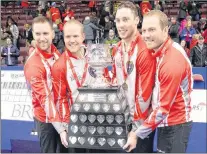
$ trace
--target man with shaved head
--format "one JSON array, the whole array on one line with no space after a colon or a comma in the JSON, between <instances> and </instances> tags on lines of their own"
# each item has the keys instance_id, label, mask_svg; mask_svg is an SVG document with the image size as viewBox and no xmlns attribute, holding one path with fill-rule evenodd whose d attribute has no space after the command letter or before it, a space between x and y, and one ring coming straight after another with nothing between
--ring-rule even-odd
<instances>
[{"instance_id":1,"label":"man with shaved head","mask_svg":"<svg viewBox=\"0 0 207 154\"><path fill-rule=\"evenodd\" d=\"M60 135L62 143L65 147L68 147L67 137L67 133L68 129L67 129L69 121L71 104L72 105L73 104L77 97L79 93L77 89L83 85L88 83L95 78L89 74L88 68L89 70L89 66L85 59L84 52L82 48L84 39L85 39L85 35L83 31L83 25L78 21L73 19L67 22L66 22L63 29L65 46L65 50L64 52L59 59L53 66L52 71L53 80L54 96L54 100L58 107L59 112L61 121L64 126L66 131ZM71 152L85 152L85 149L74 149L76 150Z\"/></svg>"},{"instance_id":2,"label":"man with shaved head","mask_svg":"<svg viewBox=\"0 0 207 154\"><path fill-rule=\"evenodd\" d=\"M145 42L146 42L147 48L151 50L153 55L156 59L156 66L155 85L153 89L152 100L152 111L147 118L142 124L135 132L138 137L142 139L146 139L148 135L152 132L157 128L157 153L185 153L188 145L188 142L192 126L191 115L192 109L191 98L191 94L193 86L192 67L189 59L183 48L179 44L175 42L169 37L168 32L169 31L168 24L168 18L166 14L158 10L153 10L144 15L142 27L142 36Z\"/></svg>"}]
</instances>

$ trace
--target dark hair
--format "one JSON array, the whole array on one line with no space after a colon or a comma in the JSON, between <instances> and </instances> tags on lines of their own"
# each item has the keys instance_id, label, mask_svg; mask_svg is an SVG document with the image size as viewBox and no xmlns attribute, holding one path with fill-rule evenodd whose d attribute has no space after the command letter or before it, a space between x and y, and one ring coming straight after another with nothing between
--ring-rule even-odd
<instances>
[{"instance_id":1,"label":"dark hair","mask_svg":"<svg viewBox=\"0 0 207 154\"><path fill-rule=\"evenodd\" d=\"M17 27L17 24L11 16L8 16L7 19L6 23L6 27L8 27L9 26L8 21L11 20L13 24L15 24Z\"/></svg>"},{"instance_id":2,"label":"dark hair","mask_svg":"<svg viewBox=\"0 0 207 154\"><path fill-rule=\"evenodd\" d=\"M180 45L183 40L185 42L185 46L183 47L187 47L187 44L185 39L183 39L180 41Z\"/></svg>"},{"instance_id":3,"label":"dark hair","mask_svg":"<svg viewBox=\"0 0 207 154\"><path fill-rule=\"evenodd\" d=\"M136 18L138 15L138 8L137 7L133 2L129 1L123 1L125 2L120 2L122 3L118 6L117 11L122 8L127 8L130 9L134 14Z\"/></svg>"}]
</instances>

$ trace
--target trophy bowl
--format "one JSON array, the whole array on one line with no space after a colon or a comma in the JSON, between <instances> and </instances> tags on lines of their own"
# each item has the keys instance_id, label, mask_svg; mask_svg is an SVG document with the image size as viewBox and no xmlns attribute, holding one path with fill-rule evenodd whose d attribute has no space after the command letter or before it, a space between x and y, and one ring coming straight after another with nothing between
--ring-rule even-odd
<instances>
[{"instance_id":1,"label":"trophy bowl","mask_svg":"<svg viewBox=\"0 0 207 154\"><path fill-rule=\"evenodd\" d=\"M107 81L105 77L104 76L104 69L111 65L112 65L112 60L110 52L110 46L106 44L89 44L89 45L86 50L86 57L90 66L94 69L96 75L95 76L95 82L94 82L90 84L89 83L89 87L94 88L98 88L109 87L110 85Z\"/></svg>"}]
</instances>

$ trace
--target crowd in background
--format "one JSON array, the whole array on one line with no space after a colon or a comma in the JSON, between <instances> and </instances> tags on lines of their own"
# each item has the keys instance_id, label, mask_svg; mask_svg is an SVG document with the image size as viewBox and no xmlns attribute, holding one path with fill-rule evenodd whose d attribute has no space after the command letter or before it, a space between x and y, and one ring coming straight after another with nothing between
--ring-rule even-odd
<instances>
[{"instance_id":1,"label":"crowd in background","mask_svg":"<svg viewBox=\"0 0 207 154\"><path fill-rule=\"evenodd\" d=\"M198 67L202 67L207 66L207 23L206 14L202 14L199 10L201 4L196 1L190 0L182 0L178 2L179 6L179 11L176 16L172 16L169 20L169 34L172 39L183 47L191 61L193 66ZM86 15L82 22L84 26L85 40L85 44L94 43L104 43L109 44L112 46L116 44L120 40L117 34L117 31L115 27L115 13L120 1L103 1L101 6L98 9L96 6L97 1L82 1L82 3L87 3L87 5L90 9L90 13ZM42 0L36 2L39 9L35 10L27 9L30 3L26 0L21 1L17 1L15 5L21 5L24 10L25 14L30 15L34 18L38 16L45 16L52 20L55 33L55 38L53 39L53 43L61 53L64 51L63 28L64 24L71 19L75 18L76 12L63 0L59 6L57 6L55 1L46 1ZM1 27L1 64L11 66L18 64L18 58L20 55L20 50L19 39L25 39L27 43L25 44L28 48L28 55L34 50L35 46L35 42L33 41L32 30L31 24L25 23L24 28L24 32L20 33L16 22L11 16L7 16L6 27ZM150 1L144 0L142 1L135 1L136 5L139 9L138 13L141 19L138 28L140 30L142 23L142 19L143 15L151 10L155 9L165 11L163 6L170 2L167 0L160 0ZM10 2L6 1L1 4L5 6ZM192 24L196 21L196 25ZM25 58L24 62L27 60Z\"/></svg>"}]
</instances>

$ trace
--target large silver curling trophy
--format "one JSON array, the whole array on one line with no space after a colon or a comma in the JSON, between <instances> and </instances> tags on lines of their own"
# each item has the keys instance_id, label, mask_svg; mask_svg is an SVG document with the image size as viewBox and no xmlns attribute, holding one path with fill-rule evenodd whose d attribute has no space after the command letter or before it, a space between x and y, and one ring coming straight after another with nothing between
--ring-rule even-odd
<instances>
[{"instance_id":1,"label":"large silver curling trophy","mask_svg":"<svg viewBox=\"0 0 207 154\"><path fill-rule=\"evenodd\" d=\"M109 53L107 46L103 45L92 45L88 48L87 53L89 63L96 71L96 81L91 85L86 86L78 88L79 94L76 100L73 104L71 108L70 123L69 122L68 133L69 147L76 148L96 149L115 150L121 150L125 144L127 140L127 134L128 132L126 124L128 118L126 113L129 113L127 102L126 104L124 93L120 87L116 86L110 86L105 80L103 73L103 69L109 65L111 65L111 56L106 55Z\"/></svg>"},{"instance_id":2,"label":"large silver curling trophy","mask_svg":"<svg viewBox=\"0 0 207 154\"><path fill-rule=\"evenodd\" d=\"M90 66L95 70L96 77L95 82L92 82L94 83L89 85L89 86L94 88L101 87L108 87L110 86L108 82L107 84L105 77L104 76L104 68L108 68L106 67L112 64L112 60L110 52L110 46L106 44L89 44L89 46L87 48L86 57Z\"/></svg>"}]
</instances>

